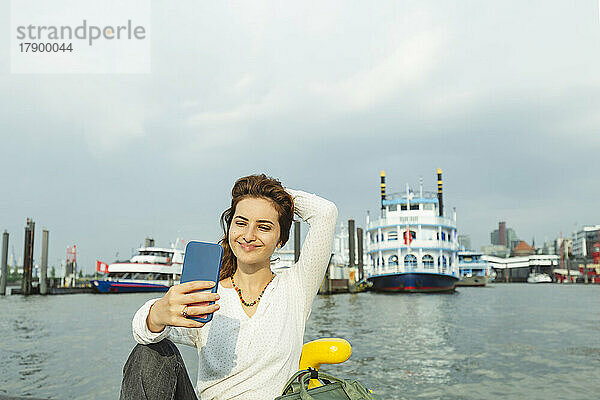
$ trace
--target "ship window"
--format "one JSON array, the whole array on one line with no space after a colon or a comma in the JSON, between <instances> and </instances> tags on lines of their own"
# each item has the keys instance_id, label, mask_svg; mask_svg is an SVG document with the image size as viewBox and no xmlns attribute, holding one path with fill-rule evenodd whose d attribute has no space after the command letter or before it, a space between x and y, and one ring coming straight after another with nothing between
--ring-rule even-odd
<instances>
[{"instance_id":1,"label":"ship window","mask_svg":"<svg viewBox=\"0 0 600 400\"><path fill-rule=\"evenodd\" d=\"M388 232L388 240L398 240L398 235L397 231L393 230Z\"/></svg>"},{"instance_id":2,"label":"ship window","mask_svg":"<svg viewBox=\"0 0 600 400\"><path fill-rule=\"evenodd\" d=\"M438 230L436 237L437 237L437 240L441 239L440 238L440 234Z\"/></svg>"},{"instance_id":3,"label":"ship window","mask_svg":"<svg viewBox=\"0 0 600 400\"><path fill-rule=\"evenodd\" d=\"M398 264L398 259L397 255L393 255L388 258L388 265L391 266L397 266Z\"/></svg>"},{"instance_id":4,"label":"ship window","mask_svg":"<svg viewBox=\"0 0 600 400\"><path fill-rule=\"evenodd\" d=\"M447 260L446 256L440 256L438 259L438 265L444 267L444 269L447 265Z\"/></svg>"},{"instance_id":5,"label":"ship window","mask_svg":"<svg viewBox=\"0 0 600 400\"><path fill-rule=\"evenodd\" d=\"M401 209L402 211L407 210L407 205L401 205Z\"/></svg>"},{"instance_id":6,"label":"ship window","mask_svg":"<svg viewBox=\"0 0 600 400\"><path fill-rule=\"evenodd\" d=\"M393 204L395 205L389 205L388 208L389 211L397 211L397 205Z\"/></svg>"},{"instance_id":7,"label":"ship window","mask_svg":"<svg viewBox=\"0 0 600 400\"><path fill-rule=\"evenodd\" d=\"M445 232L441 232L441 239L442 241L446 240L446 236Z\"/></svg>"},{"instance_id":8,"label":"ship window","mask_svg":"<svg viewBox=\"0 0 600 400\"><path fill-rule=\"evenodd\" d=\"M422 260L424 268L430 268L430 269L434 268L434 259L431 255L427 254L423 256Z\"/></svg>"},{"instance_id":9,"label":"ship window","mask_svg":"<svg viewBox=\"0 0 600 400\"><path fill-rule=\"evenodd\" d=\"M414 255L410 254L409 254L404 257L404 266L407 267L416 267L417 265L417 259Z\"/></svg>"},{"instance_id":10,"label":"ship window","mask_svg":"<svg viewBox=\"0 0 600 400\"><path fill-rule=\"evenodd\" d=\"M410 206L410 210L419 210L419 204L411 204Z\"/></svg>"},{"instance_id":11,"label":"ship window","mask_svg":"<svg viewBox=\"0 0 600 400\"><path fill-rule=\"evenodd\" d=\"M432 204L423 204L423 209L426 210L432 210L434 209L434 205Z\"/></svg>"}]
</instances>

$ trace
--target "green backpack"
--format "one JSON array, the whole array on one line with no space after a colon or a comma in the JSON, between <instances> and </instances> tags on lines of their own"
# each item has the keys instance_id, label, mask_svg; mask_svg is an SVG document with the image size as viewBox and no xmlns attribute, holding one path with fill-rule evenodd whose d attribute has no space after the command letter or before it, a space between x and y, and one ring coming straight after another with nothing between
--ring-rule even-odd
<instances>
[{"instance_id":1,"label":"green backpack","mask_svg":"<svg viewBox=\"0 0 600 400\"><path fill-rule=\"evenodd\" d=\"M301 370L297 372L289 379L284 388L281 396L278 397L274 400L294 400L298 399L303 400L379 400L370 389L367 388L356 380L349 381L320 372L312 368L305 370ZM307 389L310 379L318 379L324 383L323 386ZM299 382L295 382L300 378Z\"/></svg>"}]
</instances>

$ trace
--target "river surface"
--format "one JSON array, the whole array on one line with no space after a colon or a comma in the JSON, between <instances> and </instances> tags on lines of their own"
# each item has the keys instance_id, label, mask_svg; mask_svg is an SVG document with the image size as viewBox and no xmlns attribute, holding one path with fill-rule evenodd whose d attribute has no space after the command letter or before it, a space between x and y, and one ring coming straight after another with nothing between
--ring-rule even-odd
<instances>
[{"instance_id":1,"label":"river surface","mask_svg":"<svg viewBox=\"0 0 600 400\"><path fill-rule=\"evenodd\" d=\"M325 337L341 337L352 343L352 356L345 364L323 367L324 371L336 375L358 379L385 399L597 399L600 381L600 285L559 285L495 284L485 288L460 288L453 294L416 294L408 295L365 293L316 297L304 341ZM112 295L81 294L56 296L7 296L0 299L0 394L28 396L56 399L117 399L119 393L123 365L135 343L131 334L131 319L136 310L147 300L161 294L134 294ZM197 372L197 353L192 347L179 346L194 384Z\"/></svg>"}]
</instances>

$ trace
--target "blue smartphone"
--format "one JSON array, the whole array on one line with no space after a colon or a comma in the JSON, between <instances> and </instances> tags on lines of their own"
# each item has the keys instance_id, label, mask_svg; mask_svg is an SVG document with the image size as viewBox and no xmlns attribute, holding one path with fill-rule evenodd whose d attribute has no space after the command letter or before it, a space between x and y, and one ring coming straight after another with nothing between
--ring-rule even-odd
<instances>
[{"instance_id":1,"label":"blue smartphone","mask_svg":"<svg viewBox=\"0 0 600 400\"><path fill-rule=\"evenodd\" d=\"M186 246L180 283L195 281L214 281L216 285L209 289L203 291L215 293L217 292L220 273L223 255L223 249L221 245L209 242L195 241L189 241ZM205 323L211 321L212 317L212 312L203 318L199 316L188 316L188 318L196 321ZM215 304L212 301L208 304Z\"/></svg>"}]
</instances>

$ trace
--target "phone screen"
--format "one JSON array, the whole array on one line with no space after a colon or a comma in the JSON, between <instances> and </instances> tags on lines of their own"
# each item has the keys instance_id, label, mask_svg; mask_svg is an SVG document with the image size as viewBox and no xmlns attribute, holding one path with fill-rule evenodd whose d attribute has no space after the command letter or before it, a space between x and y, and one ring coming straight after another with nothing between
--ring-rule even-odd
<instances>
[{"instance_id":1,"label":"phone screen","mask_svg":"<svg viewBox=\"0 0 600 400\"><path fill-rule=\"evenodd\" d=\"M180 283L195 281L213 281L217 284L210 289L204 291L216 293L218 288L218 284L223 255L223 249L221 245L209 242L195 241L189 241L186 246ZM188 318L204 323L209 322L212 318L212 313L200 316L189 316ZM213 301L208 304L214 304Z\"/></svg>"}]
</instances>

